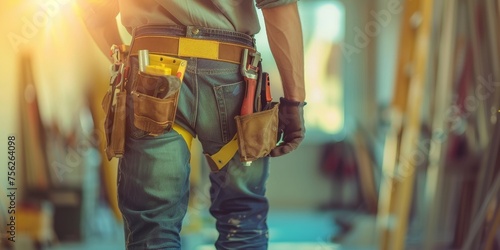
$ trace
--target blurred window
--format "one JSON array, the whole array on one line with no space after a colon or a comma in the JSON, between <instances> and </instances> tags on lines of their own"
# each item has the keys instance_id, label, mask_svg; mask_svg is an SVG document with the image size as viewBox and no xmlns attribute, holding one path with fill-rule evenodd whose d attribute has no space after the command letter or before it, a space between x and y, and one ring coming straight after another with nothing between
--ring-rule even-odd
<instances>
[{"instance_id":1,"label":"blurred window","mask_svg":"<svg viewBox=\"0 0 500 250\"><path fill-rule=\"evenodd\" d=\"M341 47L344 38L345 16L344 6L339 1L329 0L320 0L310 1L303 0L298 3L304 37L305 61L305 71L307 98L308 105L305 114L306 124L308 131L308 140L330 140L331 136L324 135L333 135L341 133L344 128L344 92L341 74L341 59L342 54ZM257 46L263 55L264 71L270 72L273 89L273 96L276 101L282 94L279 75L267 43L263 19L261 15L262 30L257 36Z\"/></svg>"}]
</instances>

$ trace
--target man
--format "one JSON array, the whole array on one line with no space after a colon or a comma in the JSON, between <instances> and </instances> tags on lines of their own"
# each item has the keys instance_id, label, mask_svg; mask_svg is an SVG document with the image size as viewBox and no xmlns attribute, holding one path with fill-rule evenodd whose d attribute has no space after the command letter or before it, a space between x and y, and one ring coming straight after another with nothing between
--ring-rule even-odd
<instances>
[{"instance_id":1,"label":"man","mask_svg":"<svg viewBox=\"0 0 500 250\"><path fill-rule=\"evenodd\" d=\"M296 148L302 140L305 132L302 109L305 104L302 31L296 0L194 0L190 1L174 0L165 1L153 0L134 1L130 0L114 1L91 1L82 3L87 14L85 20L91 34L100 48L107 54L111 44L122 44L114 21L117 14L121 13L122 23L133 35L133 39L150 35L210 40L250 47L254 47L253 35L260 31L255 7L262 9L270 47L277 64L283 84L284 96L280 101L279 114L279 129L284 133L283 142L269 154L274 157L288 153ZM187 208L189 183L189 149L179 133L174 130L151 137L135 127L133 123L134 117L129 104L127 119L127 132L124 155L119 164L118 185L118 198L125 225L126 245L128 249L180 249L180 236L181 224ZM205 153L213 154L231 140L236 132L234 117L239 115L244 93L245 85L239 64L215 60L187 57L188 65L181 90L177 112L176 123L193 135L198 137ZM216 225L219 235L216 244L217 249L267 249L268 239L268 228L266 223L268 204L265 194L265 184L268 174L269 158L265 157L252 162L251 166L243 166L237 153L222 169L210 173L211 187L210 191L211 201L210 212L217 220ZM137 76L137 58L130 58L129 63L132 69L127 85L133 83ZM150 49L146 46L139 49Z\"/></svg>"}]
</instances>

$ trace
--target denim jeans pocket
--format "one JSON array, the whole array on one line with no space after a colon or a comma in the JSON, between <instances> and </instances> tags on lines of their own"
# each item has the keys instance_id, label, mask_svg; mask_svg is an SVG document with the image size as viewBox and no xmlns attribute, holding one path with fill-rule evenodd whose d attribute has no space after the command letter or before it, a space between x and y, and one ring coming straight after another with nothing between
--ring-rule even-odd
<instances>
[{"instance_id":1,"label":"denim jeans pocket","mask_svg":"<svg viewBox=\"0 0 500 250\"><path fill-rule=\"evenodd\" d=\"M234 117L240 113L241 103L243 98L244 92L244 81L240 81L234 83L221 85L213 87L216 99L219 118L222 136L222 142L227 143L232 137L236 132L236 127Z\"/></svg>"}]
</instances>

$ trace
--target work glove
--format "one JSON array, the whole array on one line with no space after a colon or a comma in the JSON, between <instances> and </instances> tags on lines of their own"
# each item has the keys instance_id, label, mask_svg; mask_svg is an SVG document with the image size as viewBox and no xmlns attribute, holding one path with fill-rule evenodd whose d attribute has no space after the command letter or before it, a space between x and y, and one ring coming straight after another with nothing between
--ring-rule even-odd
<instances>
[{"instance_id":1,"label":"work glove","mask_svg":"<svg viewBox=\"0 0 500 250\"><path fill-rule=\"evenodd\" d=\"M279 119L278 130L281 134L282 140L278 145L278 146L271 151L270 156L275 157L283 155L288 153L296 149L305 137L305 131L303 112L303 107L307 104L304 102L299 102L288 100L284 98L280 98L279 111L278 115Z\"/></svg>"}]
</instances>

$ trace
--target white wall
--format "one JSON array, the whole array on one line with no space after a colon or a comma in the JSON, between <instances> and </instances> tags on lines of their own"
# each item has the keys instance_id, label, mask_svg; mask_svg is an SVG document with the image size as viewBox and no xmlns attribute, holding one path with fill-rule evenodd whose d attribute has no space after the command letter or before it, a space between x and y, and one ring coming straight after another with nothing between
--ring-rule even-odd
<instances>
[{"instance_id":1,"label":"white wall","mask_svg":"<svg viewBox=\"0 0 500 250\"><path fill-rule=\"evenodd\" d=\"M376 57L375 72L377 89L376 96L377 103L384 105L389 105L392 99L395 75L397 66L396 63L399 44L400 23L403 10L404 0L378 0L377 6L377 10L375 10L376 16L389 15L385 22L381 17L379 22L382 28L380 33L377 37L376 42ZM394 11L392 7L390 7L394 4L401 6Z\"/></svg>"}]
</instances>

